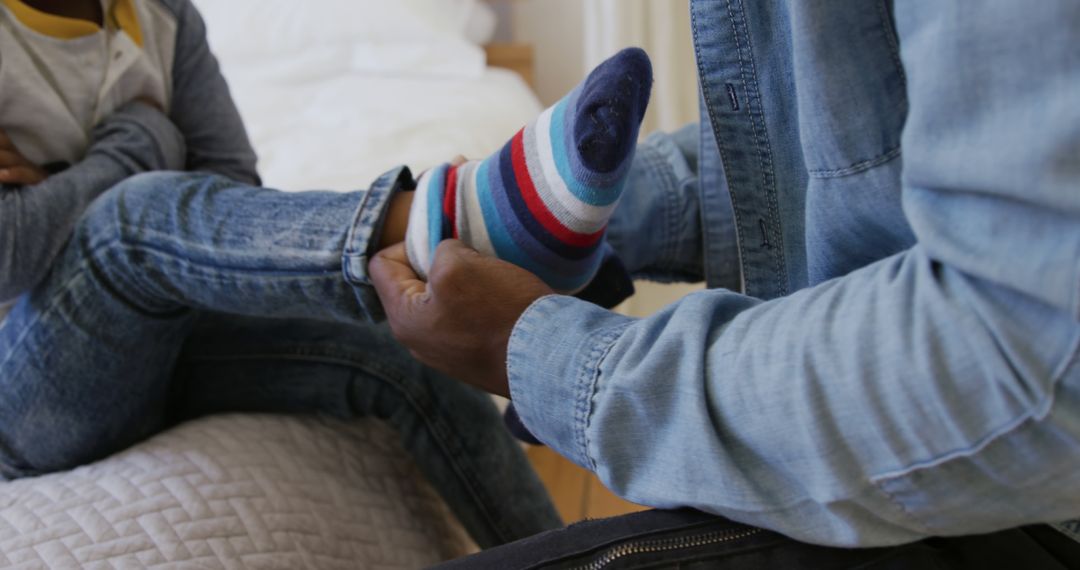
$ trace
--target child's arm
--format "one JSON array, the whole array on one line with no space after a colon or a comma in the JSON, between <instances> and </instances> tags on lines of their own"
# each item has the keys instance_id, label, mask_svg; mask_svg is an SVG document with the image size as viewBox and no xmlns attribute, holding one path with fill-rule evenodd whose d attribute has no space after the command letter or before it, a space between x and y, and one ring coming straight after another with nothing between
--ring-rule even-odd
<instances>
[{"instance_id":1,"label":"child's arm","mask_svg":"<svg viewBox=\"0 0 1080 570\"><path fill-rule=\"evenodd\" d=\"M169 117L185 136L188 152L184 169L217 173L244 183L258 184L260 180L256 171L256 156L247 135L242 121L216 59L208 47L204 21L189 0L165 0L164 3L176 14L178 26L173 71L173 91Z\"/></svg>"},{"instance_id":2,"label":"child's arm","mask_svg":"<svg viewBox=\"0 0 1080 570\"><path fill-rule=\"evenodd\" d=\"M0 129L0 184L25 185L31 185L39 183L48 177L48 171L28 160L15 146L12 140Z\"/></svg>"},{"instance_id":3,"label":"child's arm","mask_svg":"<svg viewBox=\"0 0 1080 570\"><path fill-rule=\"evenodd\" d=\"M82 161L33 185L14 186L0 185L0 301L9 300L29 290L45 276L53 260L69 237L79 217L97 196L115 184L134 174L155 170L180 169L184 164L185 148L183 136L166 116L151 106L141 102L133 102L120 109L95 128L93 144Z\"/></svg>"}]
</instances>

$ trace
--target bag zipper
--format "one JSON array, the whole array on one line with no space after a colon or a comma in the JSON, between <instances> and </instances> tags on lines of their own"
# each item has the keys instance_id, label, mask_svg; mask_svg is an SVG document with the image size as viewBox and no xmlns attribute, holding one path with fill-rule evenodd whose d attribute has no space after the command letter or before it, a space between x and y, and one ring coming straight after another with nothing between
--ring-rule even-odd
<instances>
[{"instance_id":1,"label":"bag zipper","mask_svg":"<svg viewBox=\"0 0 1080 570\"><path fill-rule=\"evenodd\" d=\"M715 531L703 534L676 537L672 538L634 541L614 546L603 552L590 563L572 568L571 570L600 570L622 558L637 554L660 552L719 544L749 537L762 532L761 529L752 528L743 530L731 530Z\"/></svg>"}]
</instances>

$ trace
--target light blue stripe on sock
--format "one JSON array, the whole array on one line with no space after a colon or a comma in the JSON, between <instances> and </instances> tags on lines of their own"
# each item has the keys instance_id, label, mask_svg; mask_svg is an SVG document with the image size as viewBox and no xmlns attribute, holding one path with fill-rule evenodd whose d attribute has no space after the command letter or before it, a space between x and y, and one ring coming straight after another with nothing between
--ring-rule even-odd
<instances>
[{"instance_id":1,"label":"light blue stripe on sock","mask_svg":"<svg viewBox=\"0 0 1080 570\"><path fill-rule=\"evenodd\" d=\"M428 219L429 243L431 255L431 259L434 259L434 253L438 245L442 240L443 218L442 203L445 190L446 177L449 166L445 163L435 168L430 179L428 190Z\"/></svg>"},{"instance_id":2,"label":"light blue stripe on sock","mask_svg":"<svg viewBox=\"0 0 1080 570\"><path fill-rule=\"evenodd\" d=\"M484 218L484 223L491 245L500 259L514 263L517 267L525 269L539 277L542 281L558 291L568 291L577 290L584 284L583 280L592 278L591 271L582 271L578 266L588 266L595 263L596 254L581 260L567 262L567 269L571 269L577 273L569 275L553 271L551 267L532 256L524 245L514 238L514 233L521 235L521 239L532 239L526 229L518 226L520 222L511 214L511 220L505 219L502 215L497 196L491 193L492 185L501 185L500 181L493 179L499 177L497 153L483 161L476 176L476 193ZM544 247L538 242L534 242L535 247ZM516 227L518 231L512 232L511 227ZM504 209L511 210L508 204Z\"/></svg>"},{"instance_id":3,"label":"light blue stripe on sock","mask_svg":"<svg viewBox=\"0 0 1080 570\"><path fill-rule=\"evenodd\" d=\"M559 174L572 194L584 203L596 206L608 206L621 196L621 184L615 188L598 188L590 186L580 181L574 174L569 159L566 124L568 123L566 112L571 99L575 99L576 90L557 103L552 113L550 138L554 160Z\"/></svg>"},{"instance_id":4,"label":"light blue stripe on sock","mask_svg":"<svg viewBox=\"0 0 1080 570\"><path fill-rule=\"evenodd\" d=\"M525 269L533 273L554 289L561 291L572 291L581 286L581 276L575 276L576 279L553 273L523 250L511 235L506 222L499 213L491 187L491 177L498 172L497 168L498 152L481 163L477 176L477 195L490 241L498 257Z\"/></svg>"},{"instance_id":5,"label":"light blue stripe on sock","mask_svg":"<svg viewBox=\"0 0 1080 570\"><path fill-rule=\"evenodd\" d=\"M477 176L477 194L482 212L485 225L488 232L490 241L498 257L521 267L531 267L532 261L525 253L518 248L511 238L496 208L491 190L490 178L492 161L497 159L497 153L481 162Z\"/></svg>"}]
</instances>

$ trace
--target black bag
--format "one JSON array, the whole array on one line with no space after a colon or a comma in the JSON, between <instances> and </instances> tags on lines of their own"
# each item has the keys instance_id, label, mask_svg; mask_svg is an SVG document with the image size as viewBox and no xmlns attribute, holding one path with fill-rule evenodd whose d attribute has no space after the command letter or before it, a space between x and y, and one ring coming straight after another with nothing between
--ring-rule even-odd
<instances>
[{"instance_id":1,"label":"black bag","mask_svg":"<svg viewBox=\"0 0 1080 570\"><path fill-rule=\"evenodd\" d=\"M611 518L581 522L559 530L551 531L437 566L441 570L478 569L520 570L543 569L619 570L677 568L685 570L757 570L772 569L793 570L814 569L889 570L900 569L1059 570L1080 569L1080 543L1049 526L1041 525L969 537L933 538L902 546L866 549L844 549L803 544L772 532L743 525L722 518L691 510L665 511L653 510Z\"/></svg>"}]
</instances>

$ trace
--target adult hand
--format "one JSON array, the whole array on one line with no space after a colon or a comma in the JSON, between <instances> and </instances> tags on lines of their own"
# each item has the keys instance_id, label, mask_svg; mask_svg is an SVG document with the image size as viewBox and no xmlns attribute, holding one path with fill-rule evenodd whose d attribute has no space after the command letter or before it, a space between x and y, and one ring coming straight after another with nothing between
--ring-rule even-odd
<instances>
[{"instance_id":1,"label":"adult hand","mask_svg":"<svg viewBox=\"0 0 1080 570\"><path fill-rule=\"evenodd\" d=\"M26 159L3 130L0 130L0 183L15 185L33 185L41 182L48 177L48 172Z\"/></svg>"},{"instance_id":2,"label":"adult hand","mask_svg":"<svg viewBox=\"0 0 1080 570\"><path fill-rule=\"evenodd\" d=\"M446 374L494 394L510 396L505 362L509 338L517 319L537 299L554 292L533 274L514 265L495 258L484 256L457 240L447 240L438 245L427 284L420 280L409 264L404 245L399 244L379 252L368 265L371 277L385 310L394 336L421 362Z\"/></svg>"}]
</instances>

